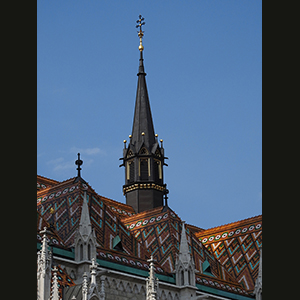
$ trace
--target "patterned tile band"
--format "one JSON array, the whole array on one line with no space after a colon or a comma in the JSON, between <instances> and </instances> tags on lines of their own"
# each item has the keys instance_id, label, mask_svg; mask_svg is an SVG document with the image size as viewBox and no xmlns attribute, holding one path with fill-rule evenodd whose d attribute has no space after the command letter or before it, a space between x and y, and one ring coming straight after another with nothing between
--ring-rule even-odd
<instances>
[{"instance_id":1,"label":"patterned tile band","mask_svg":"<svg viewBox=\"0 0 300 300\"><path fill-rule=\"evenodd\" d=\"M54 193L51 193L49 196L47 195L43 197L39 197L37 200L37 204L38 204L47 200L47 199L51 200L49 199L60 197L58 196L73 192L75 189L76 187L78 190L78 186L75 185L69 188L66 188L62 190L58 191ZM89 187L86 184L82 184L83 188L86 189Z\"/></svg>"},{"instance_id":2,"label":"patterned tile band","mask_svg":"<svg viewBox=\"0 0 300 300\"><path fill-rule=\"evenodd\" d=\"M131 230L138 227L147 225L148 223L150 224L154 222L158 222L162 219L165 219L169 217L168 213L167 213L160 215L156 217L153 217L137 221L136 221L129 225L125 225L128 227L126 228ZM172 217L176 217L176 215L171 211L170 213Z\"/></svg>"},{"instance_id":3,"label":"patterned tile band","mask_svg":"<svg viewBox=\"0 0 300 300\"><path fill-rule=\"evenodd\" d=\"M244 226L246 227L236 229L231 231L226 231L221 234L213 235L203 238L199 238L200 241L204 244L208 242L218 241L229 237L236 236L241 234L245 234L247 232L252 232L252 231L261 229L262 224L260 223L256 224L253 224L249 226Z\"/></svg>"},{"instance_id":4,"label":"patterned tile band","mask_svg":"<svg viewBox=\"0 0 300 300\"><path fill-rule=\"evenodd\" d=\"M149 270L149 265L146 263L142 263L139 261L131 259L128 259L119 255L113 255L113 254L101 251L97 253L99 258L109 259L112 261L118 262L121 263L125 263L125 264L137 267L144 269ZM162 273L165 271L159 267L154 267L155 271Z\"/></svg>"}]
</instances>

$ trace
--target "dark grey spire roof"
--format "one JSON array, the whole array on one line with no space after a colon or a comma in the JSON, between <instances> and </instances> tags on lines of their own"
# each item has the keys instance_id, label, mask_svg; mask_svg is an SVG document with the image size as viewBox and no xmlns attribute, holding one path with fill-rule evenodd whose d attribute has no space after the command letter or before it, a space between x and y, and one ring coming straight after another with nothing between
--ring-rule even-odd
<instances>
[{"instance_id":1,"label":"dark grey spire roof","mask_svg":"<svg viewBox=\"0 0 300 300\"><path fill-rule=\"evenodd\" d=\"M150 151L155 141L155 136L153 123L148 94L147 89L146 82L145 78L146 74L144 71L143 58L143 53L144 52L140 51L139 72L137 75L138 79L135 108L134 118L133 122L132 135L131 143L135 145L136 152L138 151L144 142ZM142 132L144 132L144 136L142 136Z\"/></svg>"}]
</instances>

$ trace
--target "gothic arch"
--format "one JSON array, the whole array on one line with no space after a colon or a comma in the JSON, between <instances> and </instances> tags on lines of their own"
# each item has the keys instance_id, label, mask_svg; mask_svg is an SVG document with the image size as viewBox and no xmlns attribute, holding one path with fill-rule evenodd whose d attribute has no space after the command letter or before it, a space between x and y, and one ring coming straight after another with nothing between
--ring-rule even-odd
<instances>
[{"instance_id":1,"label":"gothic arch","mask_svg":"<svg viewBox=\"0 0 300 300\"><path fill-rule=\"evenodd\" d=\"M140 294L141 294L145 296L146 296L146 291L144 286L142 286L140 290Z\"/></svg>"},{"instance_id":2,"label":"gothic arch","mask_svg":"<svg viewBox=\"0 0 300 300\"><path fill-rule=\"evenodd\" d=\"M132 293L132 288L129 282L128 281L125 289L126 292Z\"/></svg>"},{"instance_id":3,"label":"gothic arch","mask_svg":"<svg viewBox=\"0 0 300 300\"><path fill-rule=\"evenodd\" d=\"M105 277L104 284L106 289L107 287L109 289L111 286L110 282L108 278L109 277Z\"/></svg>"},{"instance_id":4,"label":"gothic arch","mask_svg":"<svg viewBox=\"0 0 300 300\"><path fill-rule=\"evenodd\" d=\"M164 290L163 289L160 297L161 300L168 300Z\"/></svg>"},{"instance_id":5,"label":"gothic arch","mask_svg":"<svg viewBox=\"0 0 300 300\"><path fill-rule=\"evenodd\" d=\"M169 300L173 300L173 296L172 296L171 292L169 292L167 298Z\"/></svg>"},{"instance_id":6,"label":"gothic arch","mask_svg":"<svg viewBox=\"0 0 300 300\"><path fill-rule=\"evenodd\" d=\"M117 287L118 290L121 291L125 291L125 288L123 282L124 281L120 281Z\"/></svg>"},{"instance_id":7,"label":"gothic arch","mask_svg":"<svg viewBox=\"0 0 300 300\"><path fill-rule=\"evenodd\" d=\"M139 292L139 290L137 284L134 284L132 291L134 294L138 294Z\"/></svg>"},{"instance_id":8,"label":"gothic arch","mask_svg":"<svg viewBox=\"0 0 300 300\"><path fill-rule=\"evenodd\" d=\"M139 150L139 154L145 154L145 155L149 154L148 149L147 151L146 147L142 147L140 151Z\"/></svg>"}]
</instances>

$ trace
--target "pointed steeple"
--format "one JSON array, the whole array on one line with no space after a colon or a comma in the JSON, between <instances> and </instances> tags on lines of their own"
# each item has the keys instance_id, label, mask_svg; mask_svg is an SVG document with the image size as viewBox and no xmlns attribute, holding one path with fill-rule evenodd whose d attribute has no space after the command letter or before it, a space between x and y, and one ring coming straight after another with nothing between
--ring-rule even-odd
<instances>
[{"instance_id":1,"label":"pointed steeple","mask_svg":"<svg viewBox=\"0 0 300 300\"><path fill-rule=\"evenodd\" d=\"M75 252L75 261L87 261L85 260L91 261L92 257L96 257L96 246L98 246L96 239L95 231L92 229L89 212L87 200L87 194L85 190L84 192L83 201L79 226L76 233L74 240Z\"/></svg>"},{"instance_id":2,"label":"pointed steeple","mask_svg":"<svg viewBox=\"0 0 300 300\"><path fill-rule=\"evenodd\" d=\"M86 191L85 190L84 195L82 207L81 216L79 226L79 231L82 237L83 237L85 241L87 238L91 233L92 232L90 219L89 212L88 208Z\"/></svg>"},{"instance_id":3,"label":"pointed steeple","mask_svg":"<svg viewBox=\"0 0 300 300\"><path fill-rule=\"evenodd\" d=\"M183 221L182 224L181 238L180 243L180 247L178 256L176 260L175 268L176 276L176 285L183 286L195 286L195 265L192 257L189 250L189 246L187 240L185 226L185 221Z\"/></svg>"},{"instance_id":4,"label":"pointed steeple","mask_svg":"<svg viewBox=\"0 0 300 300\"><path fill-rule=\"evenodd\" d=\"M179 256L180 260L184 263L189 263L191 259L190 252L189 253L189 248L186 236L185 224L185 220L184 222L183 220L182 225L181 237L180 246Z\"/></svg>"},{"instance_id":5,"label":"pointed steeple","mask_svg":"<svg viewBox=\"0 0 300 300\"><path fill-rule=\"evenodd\" d=\"M145 144L149 151L151 151L153 146L156 142L152 116L150 106L149 98L147 88L146 81L143 62L143 53L144 52L140 51L139 69L138 78L135 108L133 123L132 132L132 137L130 141L131 144L134 145L136 151L139 151L143 143Z\"/></svg>"},{"instance_id":6,"label":"pointed steeple","mask_svg":"<svg viewBox=\"0 0 300 300\"><path fill-rule=\"evenodd\" d=\"M145 23L141 15L137 21L138 25L136 27L140 29L138 33L140 40L139 50L140 52L137 89L133 124L128 147L125 139L122 159L124 163L119 166L125 166L125 184L123 187L123 192L126 197L126 204L131 205L134 209L136 213L151 209L156 207L163 206L163 196L166 190L166 185L163 180L163 166L166 165L162 140L161 141L161 147L158 142L158 135L155 134L148 93L145 76L143 53L144 47L142 43L143 34L142 27Z\"/></svg>"}]
</instances>

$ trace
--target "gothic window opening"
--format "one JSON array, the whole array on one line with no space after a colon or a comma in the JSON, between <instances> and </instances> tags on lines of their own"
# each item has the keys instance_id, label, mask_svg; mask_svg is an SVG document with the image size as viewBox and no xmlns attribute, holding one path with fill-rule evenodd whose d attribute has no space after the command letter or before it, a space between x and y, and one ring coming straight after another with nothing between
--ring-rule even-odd
<instances>
[{"instance_id":1,"label":"gothic window opening","mask_svg":"<svg viewBox=\"0 0 300 300\"><path fill-rule=\"evenodd\" d=\"M80 254L79 252L80 260L81 262L83 259L83 246L84 245L80 244L80 252L79 250Z\"/></svg>"},{"instance_id":2,"label":"gothic window opening","mask_svg":"<svg viewBox=\"0 0 300 300\"><path fill-rule=\"evenodd\" d=\"M161 180L162 178L162 174L161 161L155 159L154 162L154 173L155 179L157 179Z\"/></svg>"},{"instance_id":3,"label":"gothic window opening","mask_svg":"<svg viewBox=\"0 0 300 300\"><path fill-rule=\"evenodd\" d=\"M184 272L182 269L180 273L181 275L181 286L185 285L184 284Z\"/></svg>"},{"instance_id":4,"label":"gothic window opening","mask_svg":"<svg viewBox=\"0 0 300 300\"><path fill-rule=\"evenodd\" d=\"M132 160L133 161L129 161L127 162L126 173L126 177L127 179L131 184L134 180L134 161Z\"/></svg>"},{"instance_id":5,"label":"gothic window opening","mask_svg":"<svg viewBox=\"0 0 300 300\"><path fill-rule=\"evenodd\" d=\"M89 242L88 247L88 260L91 260L91 247Z\"/></svg>"},{"instance_id":6,"label":"gothic window opening","mask_svg":"<svg viewBox=\"0 0 300 300\"><path fill-rule=\"evenodd\" d=\"M139 175L141 180L148 180L148 178L150 175L150 168L149 163L150 165L150 160L147 158L143 158L138 162L140 162L139 167Z\"/></svg>"}]
</instances>

